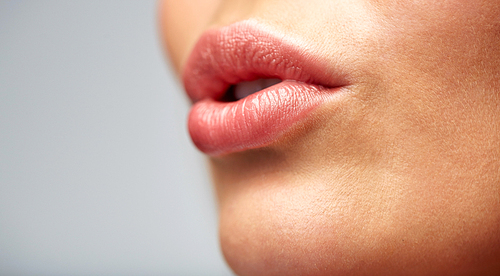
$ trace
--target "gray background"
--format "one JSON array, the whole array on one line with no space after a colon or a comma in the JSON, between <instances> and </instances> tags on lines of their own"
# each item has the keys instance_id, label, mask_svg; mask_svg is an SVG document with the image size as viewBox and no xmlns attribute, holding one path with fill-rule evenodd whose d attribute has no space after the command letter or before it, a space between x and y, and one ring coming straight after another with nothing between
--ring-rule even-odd
<instances>
[{"instance_id":1,"label":"gray background","mask_svg":"<svg viewBox=\"0 0 500 276\"><path fill-rule=\"evenodd\" d=\"M0 1L0 275L231 275L219 252L216 229L216 210L203 158L191 145L185 126L188 102L163 55L157 34L156 1Z\"/></svg>"}]
</instances>

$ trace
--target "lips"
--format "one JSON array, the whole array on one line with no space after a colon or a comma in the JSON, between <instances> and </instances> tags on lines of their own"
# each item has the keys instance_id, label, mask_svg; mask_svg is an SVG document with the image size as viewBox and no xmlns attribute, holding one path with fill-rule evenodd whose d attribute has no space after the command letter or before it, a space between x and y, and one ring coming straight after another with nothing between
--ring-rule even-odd
<instances>
[{"instance_id":1,"label":"lips","mask_svg":"<svg viewBox=\"0 0 500 276\"><path fill-rule=\"evenodd\" d=\"M187 62L182 76L186 92L194 103L189 115L188 126L192 140L200 150L210 155L215 156L266 146L276 141L288 130L318 107L347 84L340 70L329 69L328 64L298 42L286 38L281 34L274 32L254 21L249 20L205 32L195 46ZM263 89L254 93L256 85L262 85ZM228 95L236 90L242 92L238 95Z\"/></svg>"}]
</instances>

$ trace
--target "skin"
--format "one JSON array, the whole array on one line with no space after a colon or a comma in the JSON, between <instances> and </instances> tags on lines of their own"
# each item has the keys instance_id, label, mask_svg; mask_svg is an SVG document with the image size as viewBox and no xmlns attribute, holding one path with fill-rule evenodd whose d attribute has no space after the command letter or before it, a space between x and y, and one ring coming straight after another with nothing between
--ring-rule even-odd
<instances>
[{"instance_id":1,"label":"skin","mask_svg":"<svg viewBox=\"0 0 500 276\"><path fill-rule=\"evenodd\" d=\"M277 141L265 147L210 159L220 212L220 237L222 250L229 265L239 275L500 275L500 7L497 0L394 1L390 0L266 0L166 0L160 3L160 22L162 36L174 67L181 73L192 48L203 31L248 19L253 19L307 45L309 49L331 63L340 63L350 77L350 84L336 100L325 104Z\"/></svg>"}]
</instances>

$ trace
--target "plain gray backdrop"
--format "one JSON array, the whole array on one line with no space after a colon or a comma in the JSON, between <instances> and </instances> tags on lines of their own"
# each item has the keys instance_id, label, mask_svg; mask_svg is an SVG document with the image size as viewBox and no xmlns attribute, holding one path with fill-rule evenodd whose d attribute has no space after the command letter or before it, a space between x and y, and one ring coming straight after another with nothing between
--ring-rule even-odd
<instances>
[{"instance_id":1,"label":"plain gray backdrop","mask_svg":"<svg viewBox=\"0 0 500 276\"><path fill-rule=\"evenodd\" d=\"M156 1L0 1L0 275L231 275L220 254L217 238L216 208L203 157L191 144L185 125L189 104L164 57L158 35Z\"/></svg>"}]
</instances>

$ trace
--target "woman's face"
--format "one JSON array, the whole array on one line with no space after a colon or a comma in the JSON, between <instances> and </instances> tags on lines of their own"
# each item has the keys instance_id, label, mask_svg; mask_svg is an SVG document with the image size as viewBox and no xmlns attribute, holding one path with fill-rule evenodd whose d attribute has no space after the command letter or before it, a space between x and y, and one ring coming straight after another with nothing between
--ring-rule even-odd
<instances>
[{"instance_id":1,"label":"woman's face","mask_svg":"<svg viewBox=\"0 0 500 276\"><path fill-rule=\"evenodd\" d=\"M223 253L233 270L240 275L404 275L498 274L500 270L500 6L497 0L396 1L392 0L164 0L160 7L162 33L172 61L195 104L190 114L189 127L194 143L209 156L220 209L220 236ZM285 81L246 97L234 91L258 90L276 82L267 79L280 79Z\"/></svg>"}]
</instances>

